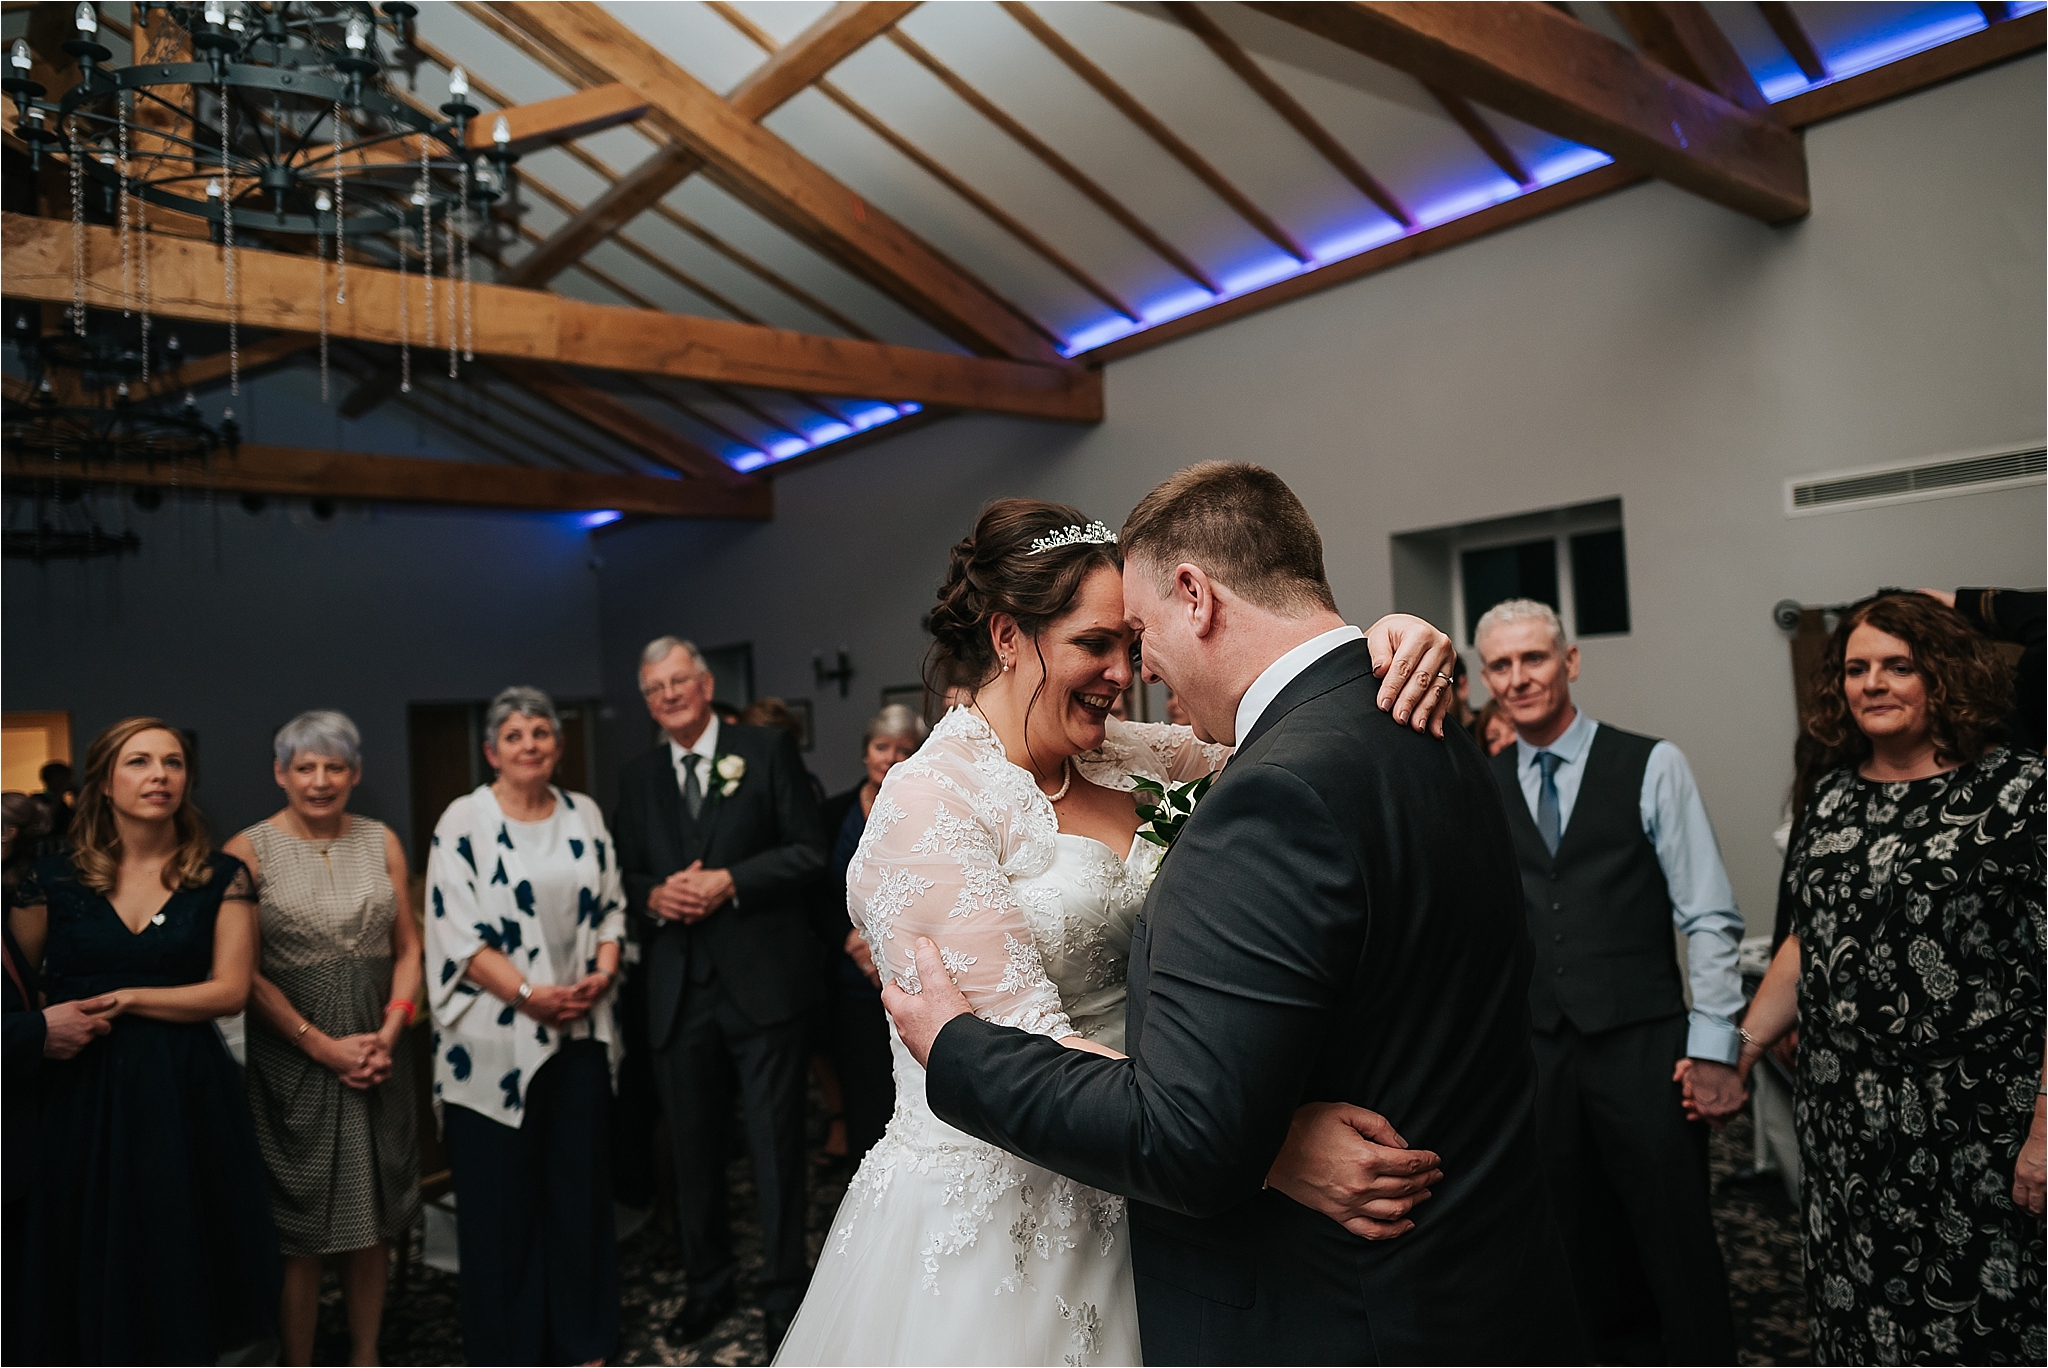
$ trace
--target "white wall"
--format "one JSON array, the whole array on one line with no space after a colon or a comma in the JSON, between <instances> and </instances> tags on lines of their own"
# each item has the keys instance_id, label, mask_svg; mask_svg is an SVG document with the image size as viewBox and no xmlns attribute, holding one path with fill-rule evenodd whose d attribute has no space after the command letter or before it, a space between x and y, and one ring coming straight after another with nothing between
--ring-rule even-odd
<instances>
[{"instance_id":1,"label":"white wall","mask_svg":"<svg viewBox=\"0 0 2048 1368\"><path fill-rule=\"evenodd\" d=\"M409 702L486 698L510 683L531 683L568 698L597 694L597 577L589 567L589 536L571 517L344 507L331 523L314 521L302 503L274 501L253 517L231 495L217 500L218 527L199 499L131 516L143 544L140 556L83 563L7 563L4 578L4 703L8 710L71 710L75 766L96 731L124 716L149 712L199 733L201 807L221 838L280 807L268 749L275 728L303 709L325 707L348 712L365 736L365 779L353 807L388 822L411 845L406 706Z\"/></svg>"},{"instance_id":2,"label":"white wall","mask_svg":"<svg viewBox=\"0 0 2048 1368\"><path fill-rule=\"evenodd\" d=\"M1814 214L1802 224L1772 229L1662 185L1647 185L1175 343L1110 367L1107 422L1088 430L989 418L959 418L781 479L772 525L646 524L601 534L604 682L616 708L603 761L609 772L647 737L631 674L639 644L662 631L755 643L758 690L814 699L821 738L813 765L833 788L853 781L858 730L883 686L915 679L924 641L918 625L955 541L987 498L1021 493L1068 501L1114 524L1157 479L1199 458L1255 459L1282 473L1317 515L1339 604L1363 622L1391 604L1390 534L1606 497L1624 500L1635 631L1588 643L1580 699L1599 718L1674 739L1692 756L1751 924L1768 927L1777 859L1769 841L1787 780L1794 719L1787 647L1767 616L1776 599L1835 602L1886 584L2042 583L2045 521L2039 488L1792 520L1780 511L1787 476L2041 437L2044 427L2043 60L2037 56L1809 131ZM845 645L860 672L848 701L812 684L810 657Z\"/></svg>"}]
</instances>

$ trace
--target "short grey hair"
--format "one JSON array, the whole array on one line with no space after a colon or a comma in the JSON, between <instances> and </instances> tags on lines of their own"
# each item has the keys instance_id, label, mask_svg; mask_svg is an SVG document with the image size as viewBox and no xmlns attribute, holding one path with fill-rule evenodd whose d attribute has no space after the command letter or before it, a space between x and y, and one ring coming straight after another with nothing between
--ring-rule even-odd
<instances>
[{"instance_id":1,"label":"short grey hair","mask_svg":"<svg viewBox=\"0 0 2048 1368\"><path fill-rule=\"evenodd\" d=\"M361 737L358 729L351 719L341 712L328 710L309 710L295 717L276 732L273 745L276 763L280 768L289 769L298 755L303 753L343 760L352 770L361 767Z\"/></svg>"},{"instance_id":2,"label":"short grey hair","mask_svg":"<svg viewBox=\"0 0 2048 1368\"><path fill-rule=\"evenodd\" d=\"M503 690L491 700L485 719L485 741L495 747L499 731L507 720L514 715L547 720L559 737L561 724L552 700L544 691L528 686L512 686Z\"/></svg>"},{"instance_id":3,"label":"short grey hair","mask_svg":"<svg viewBox=\"0 0 2048 1368\"><path fill-rule=\"evenodd\" d=\"M657 665L674 651L681 650L687 654L699 670L708 673L709 666L699 649L690 641L671 635L664 635L654 639L642 649L639 668L644 669Z\"/></svg>"},{"instance_id":4,"label":"short grey hair","mask_svg":"<svg viewBox=\"0 0 2048 1368\"><path fill-rule=\"evenodd\" d=\"M921 715L906 705L891 704L882 708L868 720L862 735L863 751L876 737L891 736L913 737L921 744L928 734L930 728Z\"/></svg>"},{"instance_id":5,"label":"short grey hair","mask_svg":"<svg viewBox=\"0 0 2048 1368\"><path fill-rule=\"evenodd\" d=\"M1540 601L1524 598L1504 600L1490 608L1479 619L1473 632L1473 645L1483 653L1483 640L1491 630L1516 623L1533 621L1543 623L1551 634L1554 647L1561 656L1567 648L1566 635L1561 621L1554 609Z\"/></svg>"}]
</instances>

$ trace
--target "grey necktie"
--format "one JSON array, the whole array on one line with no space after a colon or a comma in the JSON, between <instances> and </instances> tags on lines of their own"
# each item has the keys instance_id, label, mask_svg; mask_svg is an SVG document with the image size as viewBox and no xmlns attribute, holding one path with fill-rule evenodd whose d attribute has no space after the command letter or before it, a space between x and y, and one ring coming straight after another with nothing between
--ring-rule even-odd
<instances>
[{"instance_id":1,"label":"grey necktie","mask_svg":"<svg viewBox=\"0 0 2048 1368\"><path fill-rule=\"evenodd\" d=\"M699 818L704 800L704 791L698 777L697 766L702 757L691 751L682 757L685 769L685 776L682 788L682 798L692 820ZM1555 797L1552 791L1552 807L1554 813Z\"/></svg>"},{"instance_id":2,"label":"grey necktie","mask_svg":"<svg viewBox=\"0 0 2048 1368\"><path fill-rule=\"evenodd\" d=\"M1560 800L1554 774L1564 758L1547 751L1541 751L1535 757L1542 771L1537 814L1537 824L1540 835L1550 853L1554 856L1561 841Z\"/></svg>"}]
</instances>

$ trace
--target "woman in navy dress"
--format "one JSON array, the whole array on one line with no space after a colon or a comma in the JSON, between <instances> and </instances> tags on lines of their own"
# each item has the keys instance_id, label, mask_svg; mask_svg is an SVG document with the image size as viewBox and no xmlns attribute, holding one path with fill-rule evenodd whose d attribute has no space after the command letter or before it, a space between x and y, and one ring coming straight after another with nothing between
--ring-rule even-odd
<instances>
[{"instance_id":1,"label":"woman in navy dress","mask_svg":"<svg viewBox=\"0 0 2048 1368\"><path fill-rule=\"evenodd\" d=\"M112 1030L68 1060L46 1061L37 1186L31 1199L24 1341L25 1361L46 1363L210 1363L274 1334L281 1270L264 1173L242 1083L212 1021L242 1010L250 989L257 944L255 893L240 861L215 853L190 797L190 763L180 733L152 717L116 723L93 741L72 834L73 852L41 861L14 914L14 929L50 1003L72 1001L112 1022Z\"/></svg>"}]
</instances>

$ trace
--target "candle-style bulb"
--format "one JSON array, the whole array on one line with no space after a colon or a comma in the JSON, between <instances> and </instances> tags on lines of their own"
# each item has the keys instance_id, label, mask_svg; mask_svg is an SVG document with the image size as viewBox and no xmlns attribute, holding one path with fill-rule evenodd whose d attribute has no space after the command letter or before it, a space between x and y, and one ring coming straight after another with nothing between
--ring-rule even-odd
<instances>
[{"instance_id":1,"label":"candle-style bulb","mask_svg":"<svg viewBox=\"0 0 2048 1368\"><path fill-rule=\"evenodd\" d=\"M367 48L369 33L369 25L359 15L350 17L346 30L346 46L353 51L362 51Z\"/></svg>"},{"instance_id":2,"label":"candle-style bulb","mask_svg":"<svg viewBox=\"0 0 2048 1368\"><path fill-rule=\"evenodd\" d=\"M206 23L217 26L224 24L226 15L225 10L224 0L207 0L203 10L203 18Z\"/></svg>"},{"instance_id":3,"label":"candle-style bulb","mask_svg":"<svg viewBox=\"0 0 2048 1368\"><path fill-rule=\"evenodd\" d=\"M495 121L493 129L493 142L501 148L509 144L511 137L509 121L505 116L499 115Z\"/></svg>"},{"instance_id":4,"label":"candle-style bulb","mask_svg":"<svg viewBox=\"0 0 2048 1368\"><path fill-rule=\"evenodd\" d=\"M458 65L451 72L448 82L448 92L452 100L466 95L469 91L469 83L464 68Z\"/></svg>"},{"instance_id":5,"label":"candle-style bulb","mask_svg":"<svg viewBox=\"0 0 2048 1368\"><path fill-rule=\"evenodd\" d=\"M221 197L222 191L221 181L217 178L213 178L208 181L206 188L206 195L211 199L217 199Z\"/></svg>"},{"instance_id":6,"label":"candle-style bulb","mask_svg":"<svg viewBox=\"0 0 2048 1368\"><path fill-rule=\"evenodd\" d=\"M332 205L331 197L323 190L316 198L316 209L322 213L330 212Z\"/></svg>"},{"instance_id":7,"label":"candle-style bulb","mask_svg":"<svg viewBox=\"0 0 2048 1368\"><path fill-rule=\"evenodd\" d=\"M33 58L26 40L16 39L12 46L10 60L12 66L19 71L26 72L30 70L33 64Z\"/></svg>"},{"instance_id":8,"label":"candle-style bulb","mask_svg":"<svg viewBox=\"0 0 2048 1368\"><path fill-rule=\"evenodd\" d=\"M227 26L232 32L244 32L245 24L246 5L239 0L235 0L227 6Z\"/></svg>"},{"instance_id":9,"label":"candle-style bulb","mask_svg":"<svg viewBox=\"0 0 2048 1368\"><path fill-rule=\"evenodd\" d=\"M87 0L81 0L76 7L74 19L75 27L80 33L91 34L97 32L98 26L96 14L92 4Z\"/></svg>"}]
</instances>

